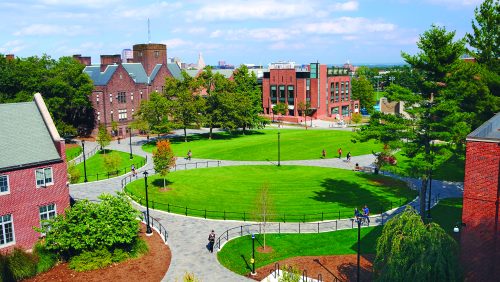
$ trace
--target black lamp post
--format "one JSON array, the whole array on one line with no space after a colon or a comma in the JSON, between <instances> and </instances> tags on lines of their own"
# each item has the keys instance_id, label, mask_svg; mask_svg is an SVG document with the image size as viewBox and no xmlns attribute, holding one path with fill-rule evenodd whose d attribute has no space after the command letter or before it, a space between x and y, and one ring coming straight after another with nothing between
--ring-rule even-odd
<instances>
[{"instance_id":1,"label":"black lamp post","mask_svg":"<svg viewBox=\"0 0 500 282\"><path fill-rule=\"evenodd\" d=\"M280 166L280 130L278 126L278 166Z\"/></svg>"},{"instance_id":2,"label":"black lamp post","mask_svg":"<svg viewBox=\"0 0 500 282\"><path fill-rule=\"evenodd\" d=\"M356 221L357 221L358 229L358 235L357 252L357 281L359 282L360 280L360 234L361 222L361 218L357 218Z\"/></svg>"},{"instance_id":3,"label":"black lamp post","mask_svg":"<svg viewBox=\"0 0 500 282\"><path fill-rule=\"evenodd\" d=\"M84 182L88 182L86 171L86 164L85 147L85 140L82 140L82 147L83 155L84 171Z\"/></svg>"},{"instance_id":4,"label":"black lamp post","mask_svg":"<svg viewBox=\"0 0 500 282\"><path fill-rule=\"evenodd\" d=\"M255 235L256 234L252 233L252 257L251 261L252 265L252 271L251 275L256 275L255 268Z\"/></svg>"},{"instance_id":5,"label":"black lamp post","mask_svg":"<svg viewBox=\"0 0 500 282\"><path fill-rule=\"evenodd\" d=\"M130 154L130 159L133 159L132 150L132 139L131 141L132 133L132 128L129 127L129 138Z\"/></svg>"},{"instance_id":6,"label":"black lamp post","mask_svg":"<svg viewBox=\"0 0 500 282\"><path fill-rule=\"evenodd\" d=\"M431 204L432 186L432 167L429 174L429 189L428 206L428 213L427 218L432 218L431 215ZM432 140L431 142L431 165L433 165L433 146L434 142Z\"/></svg>"},{"instance_id":7,"label":"black lamp post","mask_svg":"<svg viewBox=\"0 0 500 282\"><path fill-rule=\"evenodd\" d=\"M150 226L149 217L149 213L148 196L148 188L147 180L148 172L146 171L144 171L145 186L146 198L146 208L147 226L146 235L149 236L153 235L152 234L152 231Z\"/></svg>"}]
</instances>

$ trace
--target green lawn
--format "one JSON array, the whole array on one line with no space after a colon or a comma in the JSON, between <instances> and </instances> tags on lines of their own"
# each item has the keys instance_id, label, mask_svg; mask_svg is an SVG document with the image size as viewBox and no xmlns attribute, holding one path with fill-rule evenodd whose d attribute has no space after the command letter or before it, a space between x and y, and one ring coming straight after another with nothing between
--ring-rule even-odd
<instances>
[{"instance_id":1,"label":"green lawn","mask_svg":"<svg viewBox=\"0 0 500 282\"><path fill-rule=\"evenodd\" d=\"M70 146L66 145L66 159L69 161L75 158L80 155L82 151L82 147L78 145L77 146L73 146L69 147Z\"/></svg>"},{"instance_id":2,"label":"green lawn","mask_svg":"<svg viewBox=\"0 0 500 282\"><path fill-rule=\"evenodd\" d=\"M460 182L464 182L465 164L465 159L461 158L455 154L450 153L446 156L447 160L442 164L434 171L432 175L433 179ZM404 172L408 166L408 157L404 156L402 152L399 152L395 154L397 161L397 165L393 167L384 167L383 170L385 170L404 175Z\"/></svg>"},{"instance_id":3,"label":"green lawn","mask_svg":"<svg viewBox=\"0 0 500 282\"><path fill-rule=\"evenodd\" d=\"M304 234L266 234L266 246L272 246L273 252L265 254L255 251L255 259L256 269L287 258L301 256L343 255L344 254L356 254L357 246L357 229L350 229L332 232ZM221 251L217 254L219 262L224 266L236 273L243 275L250 273L250 261L252 254L252 240L250 236L244 236L232 240L225 244ZM376 250L376 239L380 236L382 227L366 227L361 229L361 254L375 254ZM256 248L263 245L263 241L262 235L256 235Z\"/></svg>"},{"instance_id":4,"label":"green lawn","mask_svg":"<svg viewBox=\"0 0 500 282\"><path fill-rule=\"evenodd\" d=\"M453 229L457 223L462 221L462 206L463 198L450 198L446 199L440 200L438 204L431 211L432 221L438 224L450 235L454 237Z\"/></svg>"},{"instance_id":5,"label":"green lawn","mask_svg":"<svg viewBox=\"0 0 500 282\"><path fill-rule=\"evenodd\" d=\"M204 217L206 208L208 218L246 220L253 219L252 214L256 206L256 200L261 187L265 184L269 186L271 198L274 204L275 221L311 221L352 217L354 208L367 204L375 214L405 203L416 196L416 192L407 188L405 183L388 177L332 168L297 166L229 166L231 167L209 168L172 172L167 177L168 190L162 189L163 181L160 176L154 175L148 178L150 207L182 214L186 213L185 207L198 210L188 210L188 215ZM126 186L126 190L135 199L145 203L144 180L138 180Z\"/></svg>"},{"instance_id":6,"label":"green lawn","mask_svg":"<svg viewBox=\"0 0 500 282\"><path fill-rule=\"evenodd\" d=\"M144 165L145 161L145 158L138 155L133 155L133 159L130 159L130 154L120 151L106 150L106 154L111 154L118 155L120 159L120 162L118 166L118 171L108 172L104 164L104 156L103 151L99 151L94 155L86 160L87 178L89 182L108 178L108 173L110 177L115 177L130 172L131 166L133 163L137 169ZM84 166L83 162L76 165L77 168L80 172L80 180L76 183L80 183L84 181Z\"/></svg>"},{"instance_id":7,"label":"green lawn","mask_svg":"<svg viewBox=\"0 0 500 282\"><path fill-rule=\"evenodd\" d=\"M191 150L194 158L234 160L246 160L263 161L267 160L276 161L278 153L278 130L274 129L260 130L252 131L245 135L240 133L230 134L225 132L214 134L213 139L209 140L207 134L189 136L189 142L184 142L183 138L176 138L171 140L173 149L177 156L185 157L188 151ZM377 151L381 150L381 145L373 142L359 143L352 143L352 132L335 130L323 130L288 129L284 130L280 130L281 160L294 160L319 159L324 148L327 153L327 158L332 158L336 157L338 148L342 148L343 152L343 158L350 151L353 156L360 155L371 154L372 150ZM156 145L151 143L143 145L145 151L151 152Z\"/></svg>"}]
</instances>

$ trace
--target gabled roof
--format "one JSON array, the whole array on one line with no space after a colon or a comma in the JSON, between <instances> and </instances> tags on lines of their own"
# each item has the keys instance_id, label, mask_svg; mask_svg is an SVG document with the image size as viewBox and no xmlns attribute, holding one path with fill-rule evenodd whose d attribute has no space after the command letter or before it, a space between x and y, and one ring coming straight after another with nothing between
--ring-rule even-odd
<instances>
[{"instance_id":1,"label":"gabled roof","mask_svg":"<svg viewBox=\"0 0 500 282\"><path fill-rule=\"evenodd\" d=\"M0 161L0 170L26 166L32 164L36 164L61 160L60 156L56 149L52 135L49 126L53 126L52 120L48 121L44 119L43 110L38 107L35 101L30 102L0 104L0 132L2 132L0 140L0 150L1 154ZM50 119L48 112L45 115L45 119ZM58 138L57 130L54 134L55 138Z\"/></svg>"},{"instance_id":2,"label":"gabled roof","mask_svg":"<svg viewBox=\"0 0 500 282\"><path fill-rule=\"evenodd\" d=\"M150 82L154 80L156 77L159 71L162 66L161 64L157 64L154 68L151 74L149 80L150 78Z\"/></svg>"},{"instance_id":3,"label":"gabled roof","mask_svg":"<svg viewBox=\"0 0 500 282\"><path fill-rule=\"evenodd\" d=\"M200 72L200 70L195 69L193 70L185 70L185 71L188 75L192 77L196 77Z\"/></svg>"},{"instance_id":4,"label":"gabled roof","mask_svg":"<svg viewBox=\"0 0 500 282\"><path fill-rule=\"evenodd\" d=\"M214 69L211 71L215 74L216 73L218 73L222 75L226 78L230 78L232 77L234 73L234 69Z\"/></svg>"},{"instance_id":5,"label":"gabled roof","mask_svg":"<svg viewBox=\"0 0 500 282\"><path fill-rule=\"evenodd\" d=\"M467 136L466 140L470 141L474 141L493 142L500 143L500 113L497 114L484 123Z\"/></svg>"},{"instance_id":6,"label":"gabled roof","mask_svg":"<svg viewBox=\"0 0 500 282\"><path fill-rule=\"evenodd\" d=\"M173 77L179 80L183 80L184 79L182 75L180 67L175 63L168 63L167 66L169 70Z\"/></svg>"},{"instance_id":7,"label":"gabled roof","mask_svg":"<svg viewBox=\"0 0 500 282\"><path fill-rule=\"evenodd\" d=\"M103 73L100 70L100 66L86 66L83 71L88 74L94 83L94 85L99 86L107 85L107 84L118 67L118 65L108 65Z\"/></svg>"},{"instance_id":8,"label":"gabled roof","mask_svg":"<svg viewBox=\"0 0 500 282\"><path fill-rule=\"evenodd\" d=\"M132 79L137 83L149 83L149 79L141 63L123 63L122 65Z\"/></svg>"}]
</instances>

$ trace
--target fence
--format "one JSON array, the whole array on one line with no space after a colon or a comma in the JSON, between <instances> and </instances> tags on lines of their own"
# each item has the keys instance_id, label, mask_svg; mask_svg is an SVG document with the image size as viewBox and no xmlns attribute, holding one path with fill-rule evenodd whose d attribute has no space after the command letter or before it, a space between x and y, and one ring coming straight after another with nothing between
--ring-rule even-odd
<instances>
[{"instance_id":1,"label":"fence","mask_svg":"<svg viewBox=\"0 0 500 282\"><path fill-rule=\"evenodd\" d=\"M217 167L219 167L221 162L219 161L206 161L202 162L197 162L181 164L176 165L172 168L174 171L181 170L185 170L193 168L210 167L212 163L213 164L217 164ZM134 176L130 175L126 177L121 180L121 185L122 191L125 187L125 186L131 182L144 177L143 172L147 171L149 175L153 175L157 173L154 169L147 169L140 173L138 173Z\"/></svg>"},{"instance_id":2,"label":"fence","mask_svg":"<svg viewBox=\"0 0 500 282\"><path fill-rule=\"evenodd\" d=\"M285 267L281 268L280 267L279 263L275 263L274 268L270 270L270 275L272 275L272 277L276 279L280 277L280 272L287 271L290 273L294 272L293 271L293 269L290 265L287 270ZM302 271L301 280L299 276L299 281L306 282L322 282L324 281L321 274L322 273L318 273L317 279L312 279L308 277L306 268ZM333 282L340 282L343 280L341 280L332 273L330 274L332 274L334 278Z\"/></svg>"},{"instance_id":3,"label":"fence","mask_svg":"<svg viewBox=\"0 0 500 282\"><path fill-rule=\"evenodd\" d=\"M168 233L166 228L156 219L151 216L149 216L149 220L150 226L156 230L162 238L163 239L166 244L168 240ZM146 220L147 214L146 216L146 211L142 211L143 217L142 221L146 224L147 224L147 218Z\"/></svg>"},{"instance_id":4,"label":"fence","mask_svg":"<svg viewBox=\"0 0 500 282\"><path fill-rule=\"evenodd\" d=\"M85 153L85 155L87 159L95 154L99 150L99 146L97 146L89 152L87 153ZM68 161L74 162L76 164L83 162L83 154L80 154L80 155L73 159Z\"/></svg>"},{"instance_id":5,"label":"fence","mask_svg":"<svg viewBox=\"0 0 500 282\"><path fill-rule=\"evenodd\" d=\"M90 174L92 175L87 174L87 178L88 182L95 181L104 180L102 179L107 179L125 174L129 172L131 172L131 165L126 167L120 168L116 170L100 173L94 174ZM140 162L133 163L133 164L137 171L137 169L143 166L147 163L147 155L146 155L144 160L138 161ZM84 175L79 177L77 181L72 180L71 182L74 183L80 183L84 182L85 177Z\"/></svg>"}]
</instances>

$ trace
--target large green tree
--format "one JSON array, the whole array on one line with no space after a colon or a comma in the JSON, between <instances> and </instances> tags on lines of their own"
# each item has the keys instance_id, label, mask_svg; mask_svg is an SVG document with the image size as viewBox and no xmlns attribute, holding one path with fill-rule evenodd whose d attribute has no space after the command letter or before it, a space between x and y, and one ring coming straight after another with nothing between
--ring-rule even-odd
<instances>
[{"instance_id":1,"label":"large green tree","mask_svg":"<svg viewBox=\"0 0 500 282\"><path fill-rule=\"evenodd\" d=\"M368 79L364 76L360 76L359 78L353 78L351 82L352 98L354 100L359 100L360 102L361 108L366 108L369 113L373 113L373 108L375 104L374 95L374 90L372 85Z\"/></svg>"},{"instance_id":2,"label":"large green tree","mask_svg":"<svg viewBox=\"0 0 500 282\"><path fill-rule=\"evenodd\" d=\"M256 74L249 71L245 65L241 65L238 69L236 69L233 76L235 84L235 93L240 104L238 110L239 126L243 129L243 133L245 133L245 129L250 128L259 127L262 123L263 118L259 115L262 111L262 107L261 90L258 84Z\"/></svg>"},{"instance_id":3,"label":"large green tree","mask_svg":"<svg viewBox=\"0 0 500 282\"><path fill-rule=\"evenodd\" d=\"M480 6L475 8L475 22L473 19L472 24L473 34L467 33L466 35L467 43L474 49L469 49L468 53L476 59L481 64L485 64L491 70L499 72L500 62L499 64L500 52L500 4L499 0L485 0Z\"/></svg>"},{"instance_id":4,"label":"large green tree","mask_svg":"<svg viewBox=\"0 0 500 282\"><path fill-rule=\"evenodd\" d=\"M46 55L39 57L18 58L11 60L0 54L0 103L13 102L23 102L33 100L33 94L37 92L41 93L61 135L89 134L94 127L94 110L89 100L89 96L92 92L93 85L88 75L83 72L84 66L77 61L70 57L61 57L57 61Z\"/></svg>"},{"instance_id":5,"label":"large green tree","mask_svg":"<svg viewBox=\"0 0 500 282\"><path fill-rule=\"evenodd\" d=\"M377 281L460 281L460 272L458 266L458 246L454 239L449 236L439 225L432 223L425 225L419 216L412 208L408 206L403 213L388 221L384 227L382 233L377 242L376 258L374 264L374 270Z\"/></svg>"},{"instance_id":6,"label":"large green tree","mask_svg":"<svg viewBox=\"0 0 500 282\"><path fill-rule=\"evenodd\" d=\"M172 126L171 122L169 120L169 115L172 110L171 103L161 94L157 92L152 92L149 100L142 100L139 111L134 115L134 127L146 131L150 131L157 134L167 133L171 130Z\"/></svg>"}]
</instances>

